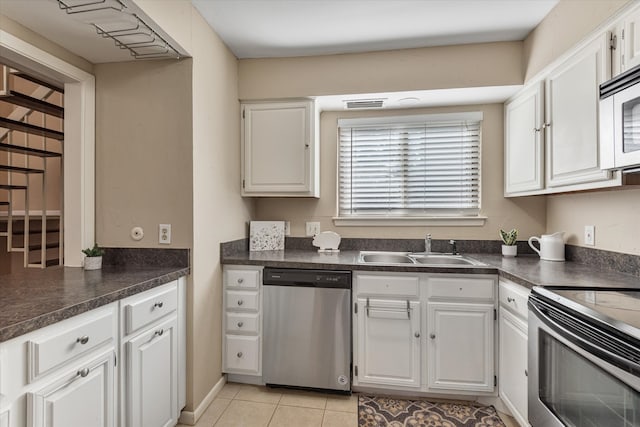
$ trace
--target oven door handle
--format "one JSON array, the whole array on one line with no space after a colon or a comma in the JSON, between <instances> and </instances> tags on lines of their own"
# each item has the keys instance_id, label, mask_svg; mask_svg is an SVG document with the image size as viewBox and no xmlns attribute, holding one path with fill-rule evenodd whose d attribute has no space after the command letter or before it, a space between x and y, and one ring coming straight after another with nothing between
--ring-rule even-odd
<instances>
[{"instance_id":1,"label":"oven door handle","mask_svg":"<svg viewBox=\"0 0 640 427\"><path fill-rule=\"evenodd\" d=\"M533 314L552 330L564 338L591 354L609 363L637 376L640 375L640 365L630 360L613 353L593 343L586 340L555 322L540 309L536 303L529 301L529 307Z\"/></svg>"}]
</instances>

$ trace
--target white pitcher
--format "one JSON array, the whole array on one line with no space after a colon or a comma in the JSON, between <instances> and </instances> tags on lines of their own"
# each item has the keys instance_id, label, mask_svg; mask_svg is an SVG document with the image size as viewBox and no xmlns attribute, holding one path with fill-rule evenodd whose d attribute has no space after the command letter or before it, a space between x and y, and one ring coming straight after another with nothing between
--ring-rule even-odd
<instances>
[{"instance_id":1,"label":"white pitcher","mask_svg":"<svg viewBox=\"0 0 640 427\"><path fill-rule=\"evenodd\" d=\"M541 260L554 261L565 261L565 246L563 238L564 232L558 232L548 235L542 235L540 238L535 236L529 238L528 243L531 248L539 255ZM538 249L533 245L532 241L536 241L540 244L540 249Z\"/></svg>"}]
</instances>

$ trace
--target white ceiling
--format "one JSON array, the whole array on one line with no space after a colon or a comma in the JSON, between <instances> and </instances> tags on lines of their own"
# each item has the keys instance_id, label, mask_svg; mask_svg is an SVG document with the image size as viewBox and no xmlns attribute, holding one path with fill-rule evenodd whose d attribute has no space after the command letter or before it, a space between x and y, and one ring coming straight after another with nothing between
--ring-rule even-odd
<instances>
[{"instance_id":1,"label":"white ceiling","mask_svg":"<svg viewBox=\"0 0 640 427\"><path fill-rule=\"evenodd\" d=\"M286 57L372 51L470 43L523 40L548 13L559 0L191 0L195 6L238 58Z\"/></svg>"}]
</instances>

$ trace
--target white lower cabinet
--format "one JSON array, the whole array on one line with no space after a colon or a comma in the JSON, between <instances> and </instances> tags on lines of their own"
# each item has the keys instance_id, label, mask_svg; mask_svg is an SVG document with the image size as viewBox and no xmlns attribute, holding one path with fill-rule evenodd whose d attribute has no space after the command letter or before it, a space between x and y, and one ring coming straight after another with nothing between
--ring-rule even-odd
<instances>
[{"instance_id":1,"label":"white lower cabinet","mask_svg":"<svg viewBox=\"0 0 640 427\"><path fill-rule=\"evenodd\" d=\"M428 380L429 388L438 389L491 392L494 388L494 308L494 304L454 303L429 302L427 306L428 341L427 348Z\"/></svg>"},{"instance_id":2,"label":"white lower cabinet","mask_svg":"<svg viewBox=\"0 0 640 427\"><path fill-rule=\"evenodd\" d=\"M528 359L527 355L528 343L527 308L526 304L529 290L512 282L501 279L499 287L500 299L499 328L500 333L499 358L499 393L500 397L518 423L522 426L528 426L528 408L527 391L528 387L527 368Z\"/></svg>"},{"instance_id":3,"label":"white lower cabinet","mask_svg":"<svg viewBox=\"0 0 640 427\"><path fill-rule=\"evenodd\" d=\"M420 302L407 300L373 299L358 298L357 328L358 344L356 365L358 369L357 381L359 385L390 385L416 388L420 387L420 372L421 357L420 334Z\"/></svg>"},{"instance_id":4,"label":"white lower cabinet","mask_svg":"<svg viewBox=\"0 0 640 427\"><path fill-rule=\"evenodd\" d=\"M150 328L129 341L125 344L126 358L126 377L125 389L127 408L127 425L139 427L166 427L176 425L178 416L177 393L177 319L175 314L156 326Z\"/></svg>"},{"instance_id":5,"label":"white lower cabinet","mask_svg":"<svg viewBox=\"0 0 640 427\"><path fill-rule=\"evenodd\" d=\"M175 281L92 310L7 341L0 344L0 427L113 427L117 426L142 427L174 426L185 401L185 340L185 294L186 278Z\"/></svg>"},{"instance_id":6,"label":"white lower cabinet","mask_svg":"<svg viewBox=\"0 0 640 427\"><path fill-rule=\"evenodd\" d=\"M33 392L27 393L27 409L28 425L34 427L58 427L81 426L104 427L115 426L115 405L114 368L115 354L112 350L85 364L76 371Z\"/></svg>"},{"instance_id":7,"label":"white lower cabinet","mask_svg":"<svg viewBox=\"0 0 640 427\"><path fill-rule=\"evenodd\" d=\"M496 276L478 275L422 274L354 272L354 313L353 317L354 387L388 389L453 394L495 395L495 336Z\"/></svg>"}]
</instances>

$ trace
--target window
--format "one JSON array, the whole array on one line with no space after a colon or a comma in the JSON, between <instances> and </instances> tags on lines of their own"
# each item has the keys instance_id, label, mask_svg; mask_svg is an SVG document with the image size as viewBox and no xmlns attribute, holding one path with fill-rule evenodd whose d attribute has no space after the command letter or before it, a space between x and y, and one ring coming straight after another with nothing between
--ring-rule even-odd
<instances>
[{"instance_id":1,"label":"window","mask_svg":"<svg viewBox=\"0 0 640 427\"><path fill-rule=\"evenodd\" d=\"M451 217L478 216L480 204L480 149L482 113L464 113L363 119L344 119L339 121L339 217L376 218Z\"/></svg>"}]
</instances>

